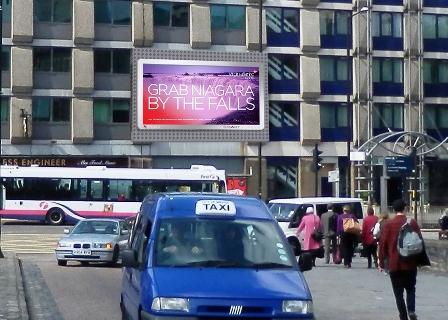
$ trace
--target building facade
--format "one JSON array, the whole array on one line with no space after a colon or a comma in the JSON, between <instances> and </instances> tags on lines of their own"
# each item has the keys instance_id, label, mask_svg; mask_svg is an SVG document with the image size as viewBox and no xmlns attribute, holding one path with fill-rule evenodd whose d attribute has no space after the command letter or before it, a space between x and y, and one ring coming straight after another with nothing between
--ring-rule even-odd
<instances>
[{"instance_id":1,"label":"building facade","mask_svg":"<svg viewBox=\"0 0 448 320\"><path fill-rule=\"evenodd\" d=\"M100 158L109 160L127 158L127 165L132 167L183 168L195 164L209 164L225 170L231 176L247 178L248 194L270 198L314 195L316 180L318 195L357 195L378 203L381 171L378 167L360 168L349 162L348 153L376 135L389 131L409 131L424 132L440 141L448 137L448 0L183 0L161 1L139 0L2 0L2 42L1 155L4 163L19 163L25 158ZM195 139L135 139L135 106L133 85L133 51L144 48L151 52L161 51L175 54L193 51L243 56L258 52L266 56L268 90L264 110L267 118L268 134L258 139L227 138L217 141L198 131ZM422 159L419 191L426 204L443 205L448 204L447 182L440 173L448 173L448 161L441 156L430 162ZM390 198L405 194L407 188L403 178L392 178L387 183ZM322 151L323 165L316 178L310 167L315 144ZM328 182L328 172L339 170L339 182Z\"/></svg>"}]
</instances>

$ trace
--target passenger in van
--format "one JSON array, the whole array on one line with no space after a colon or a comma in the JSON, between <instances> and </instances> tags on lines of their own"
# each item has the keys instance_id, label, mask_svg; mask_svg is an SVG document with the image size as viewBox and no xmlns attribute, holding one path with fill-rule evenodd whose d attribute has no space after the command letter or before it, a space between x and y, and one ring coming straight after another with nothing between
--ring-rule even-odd
<instances>
[{"instance_id":1,"label":"passenger in van","mask_svg":"<svg viewBox=\"0 0 448 320\"><path fill-rule=\"evenodd\" d=\"M193 241L187 237L187 230L185 226L178 224L173 224L172 227L171 232L167 238L162 250L163 253L168 253L174 255L174 254L179 255L190 254L197 255L201 254L203 250L200 247L193 243Z\"/></svg>"},{"instance_id":2,"label":"passenger in van","mask_svg":"<svg viewBox=\"0 0 448 320\"><path fill-rule=\"evenodd\" d=\"M330 252L334 252L337 244L336 238L337 214L333 210L333 204L327 204L327 211L321 215L321 229L323 233L324 237L324 252L325 263L329 265L330 259Z\"/></svg>"},{"instance_id":3,"label":"passenger in van","mask_svg":"<svg viewBox=\"0 0 448 320\"><path fill-rule=\"evenodd\" d=\"M344 205L342 214L338 216L337 225L337 232L340 242L344 263L344 268L351 268L352 260L354 253L355 244L357 240L357 237L354 233L344 232L343 223L344 219L348 219L353 218L357 223L357 218L351 213L351 209L349 205Z\"/></svg>"},{"instance_id":4,"label":"passenger in van","mask_svg":"<svg viewBox=\"0 0 448 320\"><path fill-rule=\"evenodd\" d=\"M313 259L313 266L315 266L315 261L319 251L321 244L317 241L313 239L312 234L315 229L320 229L320 220L319 216L315 215L313 207L308 207L306 210L306 215L302 219L300 224L297 230L297 237L303 230L304 236L303 251L312 253Z\"/></svg>"}]
</instances>

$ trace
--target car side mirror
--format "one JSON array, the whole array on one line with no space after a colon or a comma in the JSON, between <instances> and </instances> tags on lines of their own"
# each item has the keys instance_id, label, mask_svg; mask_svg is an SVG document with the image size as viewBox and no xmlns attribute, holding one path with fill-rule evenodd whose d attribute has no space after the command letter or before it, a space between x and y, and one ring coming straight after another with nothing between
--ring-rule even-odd
<instances>
[{"instance_id":1,"label":"car side mirror","mask_svg":"<svg viewBox=\"0 0 448 320\"><path fill-rule=\"evenodd\" d=\"M313 255L309 252L302 252L299 257L299 261L298 262L300 271L303 272L311 270L313 266Z\"/></svg>"},{"instance_id":2,"label":"car side mirror","mask_svg":"<svg viewBox=\"0 0 448 320\"><path fill-rule=\"evenodd\" d=\"M122 266L127 267L134 268L138 268L139 266L138 262L135 256L135 252L133 250L129 249L125 249L121 251L122 265Z\"/></svg>"},{"instance_id":3,"label":"car side mirror","mask_svg":"<svg viewBox=\"0 0 448 320\"><path fill-rule=\"evenodd\" d=\"M64 229L63 232L65 234L69 234L70 233L70 229Z\"/></svg>"}]
</instances>

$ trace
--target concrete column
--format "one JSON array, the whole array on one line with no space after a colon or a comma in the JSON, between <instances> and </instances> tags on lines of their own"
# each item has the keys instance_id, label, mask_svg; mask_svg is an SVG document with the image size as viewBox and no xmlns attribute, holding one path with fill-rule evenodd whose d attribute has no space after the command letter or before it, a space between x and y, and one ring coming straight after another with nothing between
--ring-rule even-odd
<instances>
[{"instance_id":1,"label":"concrete column","mask_svg":"<svg viewBox=\"0 0 448 320\"><path fill-rule=\"evenodd\" d=\"M353 44L354 52L359 55L365 56L367 52L368 38L368 13L360 13L353 17Z\"/></svg>"},{"instance_id":2,"label":"concrete column","mask_svg":"<svg viewBox=\"0 0 448 320\"><path fill-rule=\"evenodd\" d=\"M404 15L404 29L403 27L404 35L403 33L404 39L404 51L407 56L417 56L420 51L420 47L419 36L420 26L418 16L416 13L408 13Z\"/></svg>"},{"instance_id":3,"label":"concrete column","mask_svg":"<svg viewBox=\"0 0 448 320\"><path fill-rule=\"evenodd\" d=\"M250 167L252 167L252 171L254 174L247 179L247 189L248 195L258 196L259 191L260 177L261 177L261 181L262 199L266 199L267 195L267 166L266 159L262 158L261 169L261 176L259 171L259 159L252 157L245 159L245 168L246 172L250 172Z\"/></svg>"},{"instance_id":4,"label":"concrete column","mask_svg":"<svg viewBox=\"0 0 448 320\"><path fill-rule=\"evenodd\" d=\"M153 5L152 1L147 0L143 0L143 37L144 39L143 46L152 46L154 39L154 32Z\"/></svg>"},{"instance_id":5,"label":"concrete column","mask_svg":"<svg viewBox=\"0 0 448 320\"><path fill-rule=\"evenodd\" d=\"M354 105L354 124L355 128L354 141L355 145L360 146L369 139L369 107L367 102L359 102Z\"/></svg>"},{"instance_id":6,"label":"concrete column","mask_svg":"<svg viewBox=\"0 0 448 320\"><path fill-rule=\"evenodd\" d=\"M318 10L314 10L302 9L300 12L300 46L303 52L309 52L316 53L320 48L320 19ZM311 29L314 32L310 32Z\"/></svg>"},{"instance_id":7,"label":"concrete column","mask_svg":"<svg viewBox=\"0 0 448 320\"><path fill-rule=\"evenodd\" d=\"M25 144L30 142L32 135L32 101L31 97L21 97L13 96L10 100L10 139L12 144ZM29 115L26 126L27 124L28 137L25 136L24 120L21 115L22 115L22 110L20 109L24 109L24 113Z\"/></svg>"},{"instance_id":8,"label":"concrete column","mask_svg":"<svg viewBox=\"0 0 448 320\"><path fill-rule=\"evenodd\" d=\"M320 110L318 104L311 104L303 101L300 105L300 137L302 145L313 145L320 142L321 137L320 115Z\"/></svg>"},{"instance_id":9,"label":"concrete column","mask_svg":"<svg viewBox=\"0 0 448 320\"><path fill-rule=\"evenodd\" d=\"M405 125L404 130L415 131L419 132L419 120L422 116L419 111L419 105L416 101L415 103L405 104L405 118L406 120L404 124Z\"/></svg>"},{"instance_id":10,"label":"concrete column","mask_svg":"<svg viewBox=\"0 0 448 320\"><path fill-rule=\"evenodd\" d=\"M320 0L303 0L301 1L303 6L316 7L320 2Z\"/></svg>"},{"instance_id":11,"label":"concrete column","mask_svg":"<svg viewBox=\"0 0 448 320\"><path fill-rule=\"evenodd\" d=\"M93 50L89 48L73 48L72 53L72 78L73 94L91 94L94 89L94 59Z\"/></svg>"},{"instance_id":12,"label":"concrete column","mask_svg":"<svg viewBox=\"0 0 448 320\"><path fill-rule=\"evenodd\" d=\"M211 23L210 8L209 4L203 3L192 3L190 6L190 43L192 48L197 49L208 49L211 45Z\"/></svg>"},{"instance_id":13,"label":"concrete column","mask_svg":"<svg viewBox=\"0 0 448 320\"><path fill-rule=\"evenodd\" d=\"M405 99L409 101L419 101L419 74L420 70L419 66L419 62L417 58L412 58L410 59L404 59L404 77L405 81L404 92Z\"/></svg>"},{"instance_id":14,"label":"concrete column","mask_svg":"<svg viewBox=\"0 0 448 320\"><path fill-rule=\"evenodd\" d=\"M259 6L255 4L246 7L246 46L248 50L259 50L259 44L260 40L259 31L259 22L260 24L259 15ZM266 30L266 20L265 11L263 8L262 17L262 37L261 41L263 50L267 46Z\"/></svg>"},{"instance_id":15,"label":"concrete column","mask_svg":"<svg viewBox=\"0 0 448 320\"><path fill-rule=\"evenodd\" d=\"M11 89L13 93L31 93L33 85L33 52L32 47L24 47L13 46L11 49Z\"/></svg>"},{"instance_id":16,"label":"concrete column","mask_svg":"<svg viewBox=\"0 0 448 320\"><path fill-rule=\"evenodd\" d=\"M299 157L299 176L298 197L314 197L315 185L315 173L311 171L312 159L311 157Z\"/></svg>"},{"instance_id":17,"label":"concrete column","mask_svg":"<svg viewBox=\"0 0 448 320\"><path fill-rule=\"evenodd\" d=\"M76 97L72 99L72 109L71 113L72 129L72 142L75 144L84 144L91 143L93 139L93 100L90 98L84 98Z\"/></svg>"},{"instance_id":18,"label":"concrete column","mask_svg":"<svg viewBox=\"0 0 448 320\"><path fill-rule=\"evenodd\" d=\"M143 28L144 22L144 10L143 3L141 2L133 2L132 5L132 39L134 46L142 46L144 41L144 26Z\"/></svg>"},{"instance_id":19,"label":"concrete column","mask_svg":"<svg viewBox=\"0 0 448 320\"><path fill-rule=\"evenodd\" d=\"M92 44L94 40L95 35L94 24L94 0L73 0L73 40L75 44Z\"/></svg>"},{"instance_id":20,"label":"concrete column","mask_svg":"<svg viewBox=\"0 0 448 320\"><path fill-rule=\"evenodd\" d=\"M300 56L300 93L303 99L316 99L321 95L320 86L320 65L319 58L317 57Z\"/></svg>"},{"instance_id":21,"label":"concrete column","mask_svg":"<svg viewBox=\"0 0 448 320\"><path fill-rule=\"evenodd\" d=\"M354 83L353 89L354 88L353 96L357 99L361 101L366 101L369 96L369 81L368 79L369 71L368 58L360 58L358 59L354 59L353 62L355 74L353 79Z\"/></svg>"},{"instance_id":22,"label":"concrete column","mask_svg":"<svg viewBox=\"0 0 448 320\"><path fill-rule=\"evenodd\" d=\"M33 38L33 1L29 0L12 0L11 19L11 36L13 42L23 42L25 43L32 42Z\"/></svg>"}]
</instances>

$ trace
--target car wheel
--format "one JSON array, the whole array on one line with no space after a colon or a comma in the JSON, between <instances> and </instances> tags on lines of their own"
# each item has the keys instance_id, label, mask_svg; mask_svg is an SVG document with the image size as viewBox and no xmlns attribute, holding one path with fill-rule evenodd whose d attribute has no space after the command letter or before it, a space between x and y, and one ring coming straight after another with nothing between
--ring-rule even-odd
<instances>
[{"instance_id":1,"label":"car wheel","mask_svg":"<svg viewBox=\"0 0 448 320\"><path fill-rule=\"evenodd\" d=\"M82 266L86 266L90 264L89 263L88 261L80 261Z\"/></svg>"},{"instance_id":2,"label":"car wheel","mask_svg":"<svg viewBox=\"0 0 448 320\"><path fill-rule=\"evenodd\" d=\"M61 266L66 266L67 265L67 261L65 260L57 260L58 265Z\"/></svg>"},{"instance_id":3,"label":"car wheel","mask_svg":"<svg viewBox=\"0 0 448 320\"><path fill-rule=\"evenodd\" d=\"M126 311L122 305L121 306L121 316L122 314L121 319L124 320L129 320L128 316L127 315Z\"/></svg>"},{"instance_id":4,"label":"car wheel","mask_svg":"<svg viewBox=\"0 0 448 320\"><path fill-rule=\"evenodd\" d=\"M46 220L48 224L53 225L62 225L64 222L65 218L63 210L59 208L53 208L49 210L46 216Z\"/></svg>"}]
</instances>

